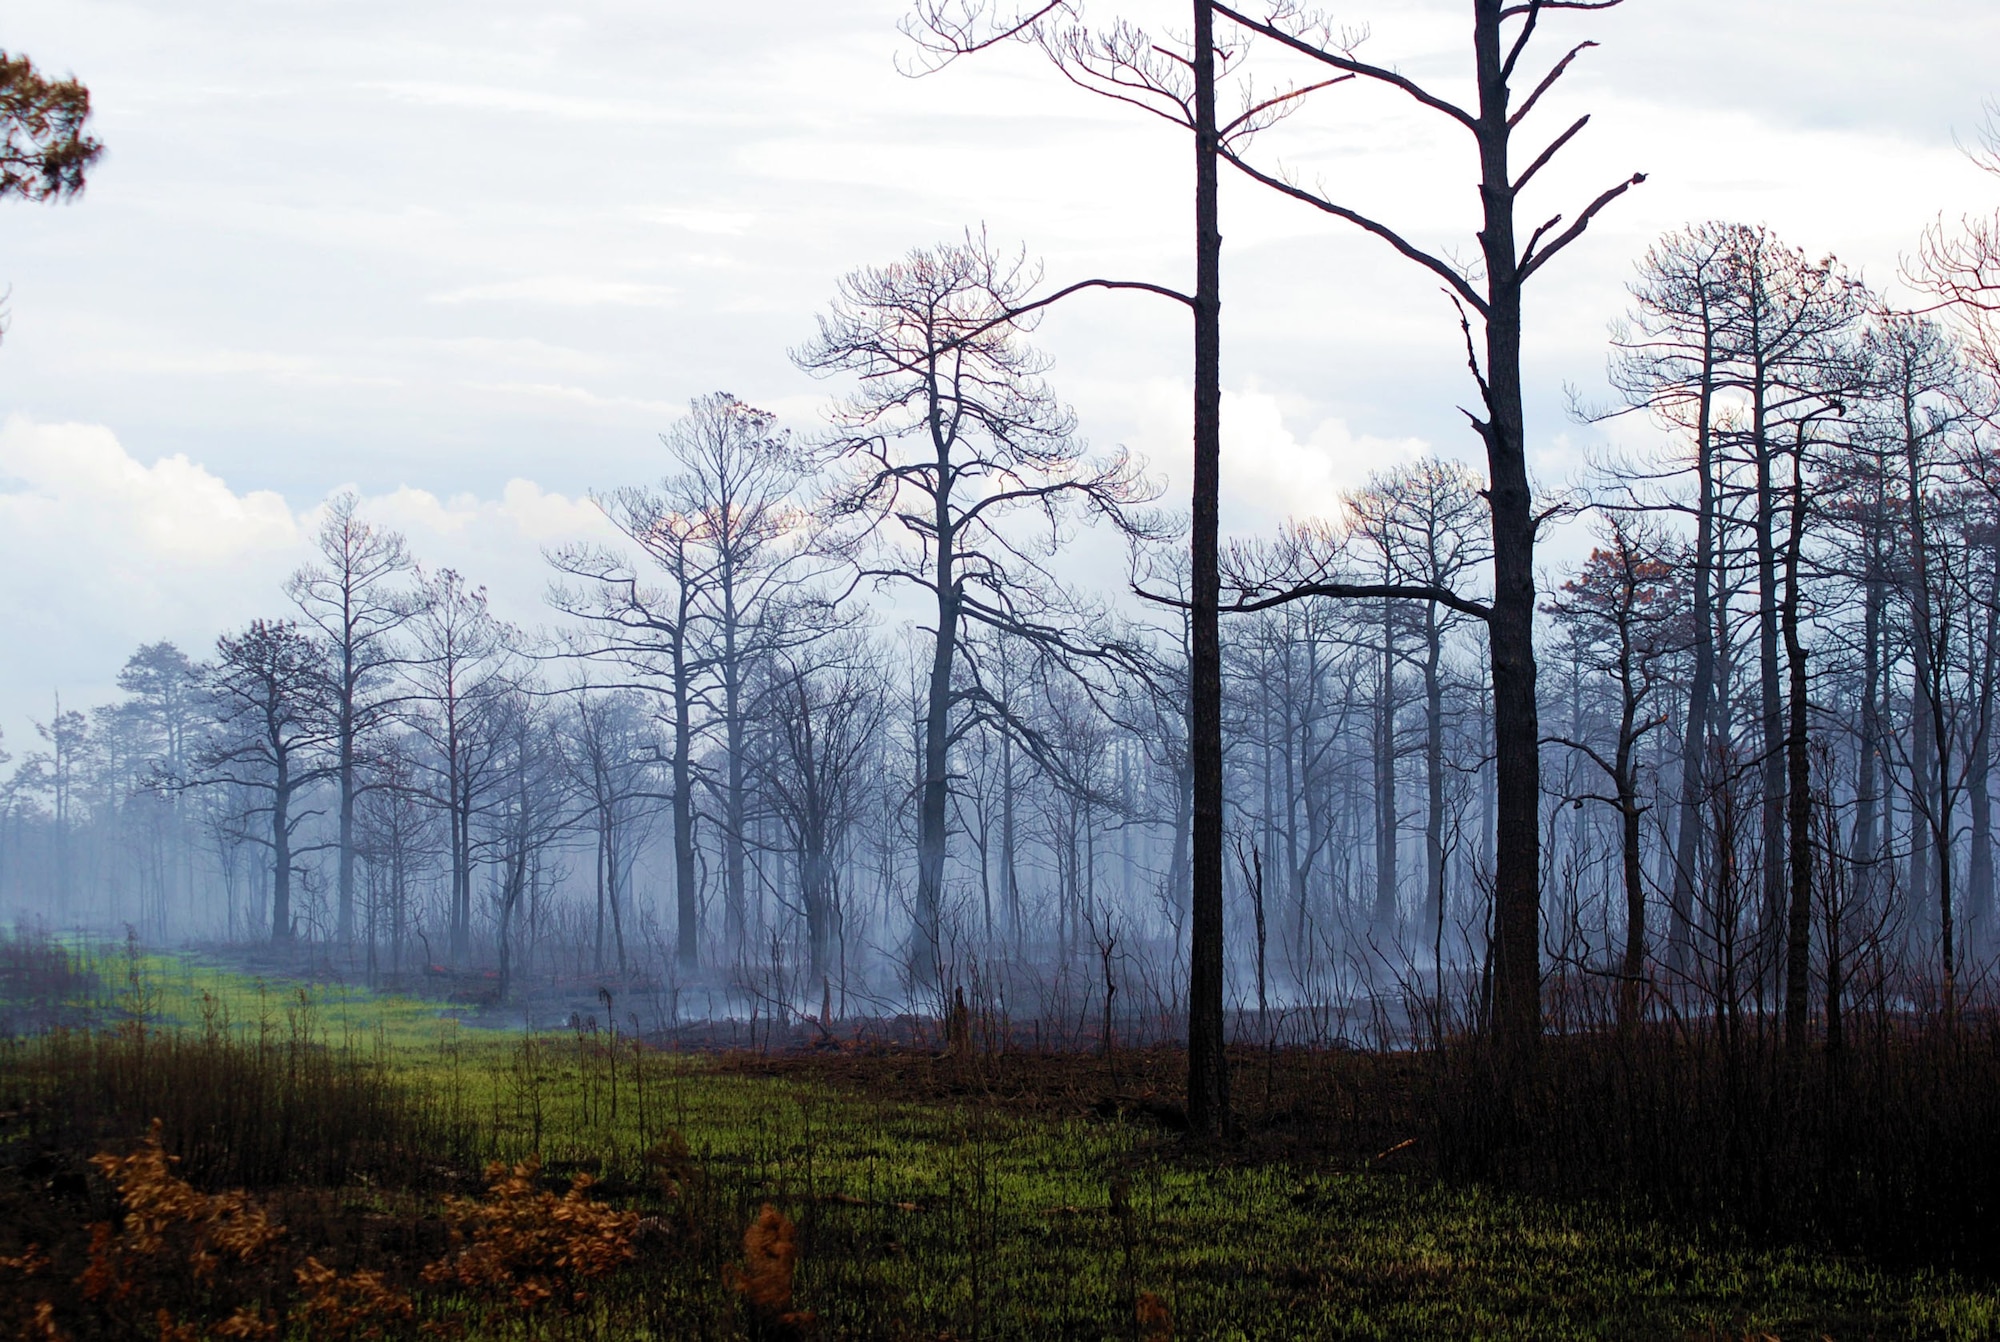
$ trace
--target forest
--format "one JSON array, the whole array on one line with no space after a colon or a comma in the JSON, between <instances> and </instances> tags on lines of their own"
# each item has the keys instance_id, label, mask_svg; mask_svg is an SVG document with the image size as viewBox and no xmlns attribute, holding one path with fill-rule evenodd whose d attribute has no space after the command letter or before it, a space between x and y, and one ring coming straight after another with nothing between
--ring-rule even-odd
<instances>
[{"instance_id":1,"label":"forest","mask_svg":"<svg viewBox=\"0 0 2000 1342\"><path fill-rule=\"evenodd\" d=\"M1750 219L1693 222L1633 256L1624 310L1603 313L1602 394L1571 391L1570 428L1643 425L1570 479L1534 479L1523 418L1524 288L1642 173L1544 222L1517 198L1584 123L1548 131L1528 115L1591 42L1543 50L1609 4L1472 0L1474 100L1454 103L1294 5L1242 12L1205 0L1185 34L1090 26L1063 0L1019 10L921 0L903 24L912 63L941 79L1000 44L1026 44L1072 84L1151 111L1185 133L1196 283L1185 292L1136 278L1051 278L1025 249L972 229L846 273L789 350L770 352L825 384L816 422L791 422L725 390L696 397L660 434L657 474L592 494L602 537L548 547L544 615L531 625L502 620L477 574L433 564L355 492L314 514L311 561L268 576L269 611L205 646L139 645L116 671L118 698L58 702L0 777L0 903L16 926L6 993L71 992L102 1031L22 1035L0 1058L20 1110L66 1142L123 1134L148 1102L152 1146L96 1159L134 1210L177 1068L276 1089L265 1111L353 1106L342 1152L391 1128L464 1164L500 1160L488 1212L453 1201L454 1233L476 1240L572 1146L613 1195L659 1177L689 1225L784 1260L783 1291L695 1249L713 1289L656 1335L1494 1336L1491 1316L1302 1255L1259 1304L1179 1290L1198 1251L1169 1228L1173 1179L1263 1177L1278 1187L1185 1196L1289 1199L1392 1241L1428 1216L1647 1218L1752 1257L1775 1245L1868 1265L1842 1286L1775 1287L1767 1260L1736 1268L1766 1293L1521 1307L1508 1336L1990 1336L1999 1164L1977 1135L2000 1119L2000 893L1995 893L1996 672L2000 672L2000 218L1942 219L1909 243L1897 285ZM1444 290L1434 318L1463 336L1469 452L1380 463L1333 513L1229 535L1217 516L1232 467L1220 444L1223 173L1369 234ZM976 1148L987 1165L936 1173L962 1222L898 1305L839 1275L920 1237L879 1226L933 1199L799 1193L802 1287L822 1319L790 1310L794 1223L750 1167L792 1170L733 1086L784 1085L838 1111L888 1086L950 1129L912 1140L921 1163ZM1468 133L1479 153L1479 260L1462 264L1258 155L1256 137L1355 81L1391 88ZM1192 498L1172 497L1144 460L1091 445L1037 325L1086 289L1192 321ZM370 1065L329 1044L319 1071L256 1080L276 1056L265 982L376 1004L422 1003L486 1032L490 1081L400 1110ZM1104 1257L1083 1323L1039 1317L1002 1207L1023 1168L1074 1159L1111 1175ZM298 1267L296 1335L419 1317ZM693 1155L656 1144L683 1053L709 1059ZM310 1179L218 1149L171 1147L189 1171L245 1186ZM876 1179L841 1117L791 1151ZM620 1272L649 1232L573 1192ZM1369 1207L1369 1178L1417 1199L1481 1196L1529 1202ZM569 1135L545 1139L542 1091L561 1072ZM457 1259L422 1276L476 1294L493 1284ZM1607 1300L1648 1276L1607 1248ZM1967 151L2000 177L2000 121ZM148 1030L208 1030L147 1054Z\"/></svg>"},{"instance_id":2,"label":"forest","mask_svg":"<svg viewBox=\"0 0 2000 1342\"><path fill-rule=\"evenodd\" d=\"M700 398L664 436L665 477L600 496L621 540L550 552L549 626L507 627L470 576L430 569L345 495L325 508L315 563L274 579L273 612L192 655L166 642L139 647L118 672L121 702L57 712L6 780L4 887L15 907L54 926L134 927L150 941L267 939L348 954L372 976L480 964L512 981L613 975L717 986L716 1010L815 1014L829 992L840 1017L940 1008L974 973L1024 1021L1128 979L1129 1029L1174 1031L1189 904L1186 621L1119 612L1120 591L1060 574L1060 548L1081 524L1130 536L1144 594L1184 588L1176 527L1133 462L1084 457L1026 339L1010 330L839 404L837 436L804 443L726 392ZM2000 536L1979 351L1937 318L1889 310L1853 279L1756 227L1713 222L1663 238L1644 258L1610 348L1621 413L1655 414L1677 430L1672 453L1604 463L1559 500L1588 557L1550 575L1539 609L1548 974L1620 985L1622 1016L1695 1002L1720 1021L1787 1009L1794 984L1821 1030L1850 1014L1979 997L1993 946L1992 738ZM1318 597L1228 617L1223 648L1232 1007L1303 1043L1370 1036L1369 996L1479 967L1489 942L1495 792L1480 610L1491 546L1478 476L1456 461L1429 458L1382 471L1333 518L1230 548L1225 581L1241 606L1288 582L1440 588L1456 600ZM960 243L855 275L806 359L878 373L920 359L1017 302L991 253ZM879 614L895 584L928 608L904 624Z\"/></svg>"}]
</instances>

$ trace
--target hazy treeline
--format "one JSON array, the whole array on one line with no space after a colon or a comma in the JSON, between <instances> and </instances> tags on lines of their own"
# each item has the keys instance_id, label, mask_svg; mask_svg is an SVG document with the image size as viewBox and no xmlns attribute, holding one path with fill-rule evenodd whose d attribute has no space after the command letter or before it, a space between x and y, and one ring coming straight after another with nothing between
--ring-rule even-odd
<instances>
[{"instance_id":1,"label":"hazy treeline","mask_svg":"<svg viewBox=\"0 0 2000 1342\"><path fill-rule=\"evenodd\" d=\"M345 495L324 508L313 561L287 577L269 615L199 651L149 643L120 671L118 703L56 710L0 788L0 888L11 908L60 925L132 925L147 937L312 942L374 973L490 968L505 995L528 976L714 983L818 1015L935 1006L964 984L1027 1016L1146 1021L1170 1033L1182 1020L1192 794L1179 530L1138 462L1088 451L1018 318L1034 277L973 238L850 275L796 362L849 388L809 438L725 393L701 398L663 438L663 478L598 496L617 541L551 550L550 625L529 631L499 621L473 577L429 567ZM1587 558L1543 582L1544 898L1549 969L1611 993L1626 1016L1660 995L1734 1015L1805 993L1832 1030L1852 1004L1963 999L1997 944L1991 781L2000 612L2000 518L1991 351L1932 317L1893 311L1845 270L1753 227L1709 223L1664 237L1641 261L1609 358L1617 402L1579 413L1647 416L1666 432L1656 453L1598 460L1547 525L1588 531ZM1454 461L1423 459L1381 471L1332 517L1236 544L1224 563L1232 997L1267 1025L1339 1034L1367 992L1456 979L1477 1000L1490 915L1494 815L1483 602L1491 560L1481 479ZM1131 574L1078 574L1061 552L1083 527L1115 534L1132 553ZM1263 593L1334 579L1433 595L1259 605Z\"/></svg>"}]
</instances>

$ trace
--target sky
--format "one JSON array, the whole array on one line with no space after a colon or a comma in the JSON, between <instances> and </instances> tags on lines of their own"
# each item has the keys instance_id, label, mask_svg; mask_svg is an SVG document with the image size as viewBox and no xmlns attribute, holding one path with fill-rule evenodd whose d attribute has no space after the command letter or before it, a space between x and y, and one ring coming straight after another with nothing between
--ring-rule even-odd
<instances>
[{"instance_id":1,"label":"sky","mask_svg":"<svg viewBox=\"0 0 2000 1342\"><path fill-rule=\"evenodd\" d=\"M1183 131L1073 89L1029 51L1006 48L912 79L903 0L767 0L762 5L520 0L13 0L0 15L0 47L89 84L106 154L78 202L0 207L0 279L10 317L0 352L0 742L19 755L54 707L102 702L132 648L164 637L201 656L224 629L285 610L281 580L305 557L318 507L350 488L430 566L456 566L522 623L545 620L543 547L603 530L589 495L660 475L659 435L696 395L723 389L774 410L800 434L817 430L830 390L789 363L842 273L977 229L1040 260L1050 285L1093 276L1188 282L1190 150ZM1925 224L2000 205L2000 186L1960 153L1999 88L2000 7L1989 0L1629 0L1620 10L1549 18L1541 58L1597 40L1528 125L1548 137L1587 111L1592 123L1532 189L1522 218L1570 211L1636 169L1650 176L1533 282L1526 353L1533 466L1552 485L1645 426L1578 424L1568 397L1602 398L1606 327L1625 308L1634 259L1663 231L1703 218L1762 223L1813 254L1833 253L1887 291ZM1475 446L1457 409L1472 395L1454 315L1434 282L1372 240L1241 179L1224 179L1225 527L1248 536L1298 514L1325 514L1372 471L1427 451L1468 457ZM1260 160L1358 203L1447 255L1474 255L1472 161L1463 134L1394 95L1332 89L1254 146ZM1091 442L1145 456L1173 499L1187 489L1189 379L1185 316L1157 299L1086 295L1051 313L1036 336ZM1368 32L1363 55L1456 93L1467 79L1465 0L1355 0L1335 16ZM1183 6L1136 2L1089 12L1171 31ZM1255 48L1262 88L1294 69Z\"/></svg>"}]
</instances>

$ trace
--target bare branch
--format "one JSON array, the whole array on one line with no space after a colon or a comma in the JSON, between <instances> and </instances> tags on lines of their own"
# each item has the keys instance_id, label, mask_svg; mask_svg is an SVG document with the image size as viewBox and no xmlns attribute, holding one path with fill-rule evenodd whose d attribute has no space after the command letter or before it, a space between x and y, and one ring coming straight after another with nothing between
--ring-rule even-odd
<instances>
[{"instance_id":1,"label":"bare branch","mask_svg":"<svg viewBox=\"0 0 2000 1342\"><path fill-rule=\"evenodd\" d=\"M1418 102L1452 118L1469 130L1477 131L1477 117L1458 106L1429 92L1408 78L1388 69L1353 59L1350 55L1332 53L1271 23L1255 20L1222 4L1213 4L1214 11L1246 29L1264 36L1298 53L1353 75L1361 76L1400 90Z\"/></svg>"},{"instance_id":2,"label":"bare branch","mask_svg":"<svg viewBox=\"0 0 2000 1342\"><path fill-rule=\"evenodd\" d=\"M1457 293L1448 293L1458 314L1466 350L1468 368L1485 401L1490 395L1490 388L1480 367L1469 319ZM1484 427L1476 418L1473 422L1483 435Z\"/></svg>"},{"instance_id":3,"label":"bare branch","mask_svg":"<svg viewBox=\"0 0 2000 1342\"><path fill-rule=\"evenodd\" d=\"M1524 53L1537 26L1541 6L1531 3L1526 14L1526 21L1511 47L1502 65L1501 74L1503 82L1510 82L1519 60Z\"/></svg>"},{"instance_id":4,"label":"bare branch","mask_svg":"<svg viewBox=\"0 0 2000 1342\"><path fill-rule=\"evenodd\" d=\"M1580 118L1550 144L1530 165L1512 185L1512 189L1517 193L1522 190L1537 172L1544 166L1576 135L1588 124L1591 117L1587 114Z\"/></svg>"},{"instance_id":5,"label":"bare branch","mask_svg":"<svg viewBox=\"0 0 2000 1342\"><path fill-rule=\"evenodd\" d=\"M1102 33L1075 24L1056 30L1039 26L1029 38L1064 78L1086 91L1137 107L1187 130L1193 126L1191 73L1183 56L1156 45L1146 32L1122 21Z\"/></svg>"},{"instance_id":6,"label":"bare branch","mask_svg":"<svg viewBox=\"0 0 2000 1342\"><path fill-rule=\"evenodd\" d=\"M1265 596L1252 595L1249 591L1241 592L1235 601L1220 608L1228 613L1250 613L1273 608L1308 597L1321 596L1346 599L1401 599L1430 602L1481 620L1491 619L1491 608L1486 604L1462 597L1442 587L1410 584L1377 584L1316 581L1305 583Z\"/></svg>"},{"instance_id":7,"label":"bare branch","mask_svg":"<svg viewBox=\"0 0 2000 1342\"><path fill-rule=\"evenodd\" d=\"M1249 164L1225 144L1220 147L1220 156L1256 181L1332 215L1345 220L1383 239L1407 258L1429 269L1446 281L1456 295L1485 316L1489 310L1487 303L1461 274L1443 260L1413 245L1388 226Z\"/></svg>"},{"instance_id":8,"label":"bare branch","mask_svg":"<svg viewBox=\"0 0 2000 1342\"><path fill-rule=\"evenodd\" d=\"M1262 113L1302 98L1315 91L1350 81L1358 77L1352 74L1345 74L1294 89L1264 100L1248 108L1244 112L1217 131L1220 138L1228 139L1241 127Z\"/></svg>"},{"instance_id":9,"label":"bare branch","mask_svg":"<svg viewBox=\"0 0 2000 1342\"><path fill-rule=\"evenodd\" d=\"M1583 234L1592 218L1625 192L1647 180L1646 173L1634 173L1630 179L1602 193L1578 218L1569 228L1543 251L1531 257L1524 257L1519 272L1523 282L1553 256Z\"/></svg>"},{"instance_id":10,"label":"bare branch","mask_svg":"<svg viewBox=\"0 0 2000 1342\"><path fill-rule=\"evenodd\" d=\"M1581 52L1596 47L1598 43L1591 41L1585 41L1572 48L1550 71L1510 117L1507 123L1510 129L1516 126L1527 116L1538 101L1560 78L1574 60Z\"/></svg>"},{"instance_id":11,"label":"bare branch","mask_svg":"<svg viewBox=\"0 0 2000 1342\"><path fill-rule=\"evenodd\" d=\"M989 9L984 0L918 0L914 13L899 22L899 29L933 60L915 69L903 69L899 57L898 67L906 76L919 77L934 73L961 56L970 55L1005 42L1025 37L1052 12L1069 9L1071 0L1049 0L1031 12L997 21L989 31L982 32Z\"/></svg>"},{"instance_id":12,"label":"bare branch","mask_svg":"<svg viewBox=\"0 0 2000 1342\"><path fill-rule=\"evenodd\" d=\"M1529 3L1509 7L1501 12L1501 21L1530 14L1540 10L1605 10L1619 6L1625 0L1529 0Z\"/></svg>"},{"instance_id":13,"label":"bare branch","mask_svg":"<svg viewBox=\"0 0 2000 1342\"><path fill-rule=\"evenodd\" d=\"M1588 743L1557 735L1549 735L1541 738L1540 744L1545 745L1553 744L1565 746L1587 756L1605 773L1616 782L1620 776L1617 768ZM1583 794L1583 799L1602 802L1616 807L1620 804L1616 798L1592 794Z\"/></svg>"}]
</instances>

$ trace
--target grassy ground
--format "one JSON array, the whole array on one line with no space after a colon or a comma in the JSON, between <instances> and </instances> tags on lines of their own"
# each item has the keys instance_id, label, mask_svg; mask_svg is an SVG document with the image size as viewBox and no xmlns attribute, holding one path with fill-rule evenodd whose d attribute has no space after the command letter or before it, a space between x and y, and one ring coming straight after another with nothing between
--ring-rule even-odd
<instances>
[{"instance_id":1,"label":"grassy ground","mask_svg":"<svg viewBox=\"0 0 2000 1342\"><path fill-rule=\"evenodd\" d=\"M751 1326L724 1277L744 1227L768 1201L798 1225L797 1306L816 1313L818 1336L863 1338L1138 1339L1140 1296L1157 1295L1180 1338L1979 1338L2000 1335L2000 1298L1985 1284L1936 1273L1884 1270L1820 1253L1762 1249L1586 1208L1540 1203L1290 1150L1189 1151L1138 1105L1028 1105L976 1059L750 1060L662 1054L610 1033L496 1034L441 1019L435 1003L255 982L216 966L133 954L95 965L104 988L161 1031L261 1042L276 1066L309 1042L320 1056L345 1055L426 1115L414 1132L449 1135L448 1170L427 1186L359 1173L337 1194L273 1193L293 1232L337 1269L379 1265L414 1283L414 1260L445 1242L437 1196L470 1187L465 1165L540 1155L558 1190L580 1171L599 1180L593 1195L652 1216L637 1259L574 1310L500 1323L440 1289L419 1295L420 1316L473 1336L742 1337ZM430 1227L412 1238L356 1233L348 1222L401 1219ZM0 1258L22 1254L21 1226L0 1220ZM662 1162L676 1168L678 1202L661 1200ZM102 1216L106 1195L94 1187L76 1196ZM8 1058L18 1090L29 1058L18 1050ZM123 1131L136 1132L147 1115L125 1113ZM195 1138L166 1131L168 1150Z\"/></svg>"}]
</instances>

